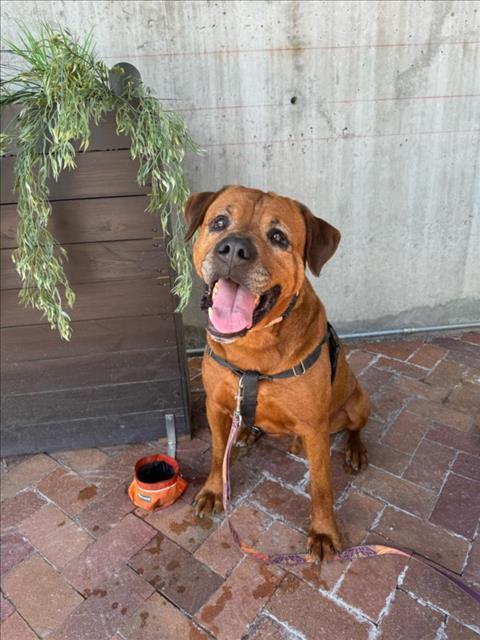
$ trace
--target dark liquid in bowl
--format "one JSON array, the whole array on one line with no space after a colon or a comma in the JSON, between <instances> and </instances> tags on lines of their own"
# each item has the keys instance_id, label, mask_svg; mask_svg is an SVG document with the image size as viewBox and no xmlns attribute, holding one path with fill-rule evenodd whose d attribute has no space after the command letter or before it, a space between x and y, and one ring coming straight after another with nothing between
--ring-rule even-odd
<instances>
[{"instance_id":1,"label":"dark liquid in bowl","mask_svg":"<svg viewBox=\"0 0 480 640\"><path fill-rule=\"evenodd\" d=\"M169 464L164 461L156 461L141 466L138 470L137 473L138 480L144 483L151 484L167 480L174 476L174 469Z\"/></svg>"}]
</instances>

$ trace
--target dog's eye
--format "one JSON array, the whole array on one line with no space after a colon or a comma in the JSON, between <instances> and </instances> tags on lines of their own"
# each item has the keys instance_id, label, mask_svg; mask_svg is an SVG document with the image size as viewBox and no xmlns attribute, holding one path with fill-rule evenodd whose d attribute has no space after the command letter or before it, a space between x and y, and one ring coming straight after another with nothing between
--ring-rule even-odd
<instances>
[{"instance_id":1,"label":"dog's eye","mask_svg":"<svg viewBox=\"0 0 480 640\"><path fill-rule=\"evenodd\" d=\"M268 237L271 243L277 246L285 249L289 246L289 242L287 237L281 230L277 229L271 229L268 233Z\"/></svg>"},{"instance_id":2,"label":"dog's eye","mask_svg":"<svg viewBox=\"0 0 480 640\"><path fill-rule=\"evenodd\" d=\"M222 231L228 227L229 223L227 216L223 215L219 215L210 223L209 227L211 231L213 231L217 232Z\"/></svg>"}]
</instances>

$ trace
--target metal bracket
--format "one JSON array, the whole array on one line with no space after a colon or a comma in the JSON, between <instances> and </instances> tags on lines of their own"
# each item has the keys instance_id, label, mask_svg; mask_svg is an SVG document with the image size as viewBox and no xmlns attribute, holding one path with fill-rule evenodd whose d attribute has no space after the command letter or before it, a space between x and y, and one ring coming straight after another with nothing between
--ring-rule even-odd
<instances>
[{"instance_id":1,"label":"metal bracket","mask_svg":"<svg viewBox=\"0 0 480 640\"><path fill-rule=\"evenodd\" d=\"M165 420L166 430L168 441L168 454L171 458L176 459L176 436L175 419L174 414L165 414Z\"/></svg>"}]
</instances>

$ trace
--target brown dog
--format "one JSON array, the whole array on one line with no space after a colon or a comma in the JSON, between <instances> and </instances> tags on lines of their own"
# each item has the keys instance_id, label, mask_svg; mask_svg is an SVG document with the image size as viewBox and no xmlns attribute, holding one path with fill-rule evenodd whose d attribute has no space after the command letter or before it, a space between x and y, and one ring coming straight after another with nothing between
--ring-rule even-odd
<instances>
[{"instance_id":1,"label":"brown dog","mask_svg":"<svg viewBox=\"0 0 480 640\"><path fill-rule=\"evenodd\" d=\"M293 200L257 190L234 186L219 191L193 194L188 201L185 213L188 225L187 240L199 229L193 252L195 269L207 285L206 304L209 308L208 343L215 354L244 370L256 370L266 374L275 374L292 368L314 351L326 334L327 324L325 310L305 275L306 264L317 277L323 265L335 253L341 234L328 223L313 216L305 206ZM329 435L346 427L349 435L345 455L346 461L356 472L367 465L366 450L360 438L360 431L367 421L370 409L369 399L348 366L342 344L333 385L328 345L323 345L317 360L303 375L259 383L255 422L267 433L273 435L293 434L295 443L302 443L309 461L312 505L309 545L312 553L320 559L342 549L334 515L329 462ZM203 379L207 397L207 415L212 435L213 450L211 471L205 484L195 498L196 514L201 515L222 509L222 483L221 468L240 378L209 356L203 358ZM290 306L288 317L282 317Z\"/></svg>"}]
</instances>

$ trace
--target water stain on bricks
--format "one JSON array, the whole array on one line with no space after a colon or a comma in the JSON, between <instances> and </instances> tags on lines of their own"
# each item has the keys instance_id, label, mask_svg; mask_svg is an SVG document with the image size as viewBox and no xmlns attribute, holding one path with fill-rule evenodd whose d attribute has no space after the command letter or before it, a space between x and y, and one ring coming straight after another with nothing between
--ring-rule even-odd
<instances>
[{"instance_id":1,"label":"water stain on bricks","mask_svg":"<svg viewBox=\"0 0 480 640\"><path fill-rule=\"evenodd\" d=\"M282 584L281 588L284 593L288 594L292 594L296 592L299 587L300 583L299 581L294 578L294 576L288 575L287 576L283 583Z\"/></svg>"},{"instance_id":2,"label":"water stain on bricks","mask_svg":"<svg viewBox=\"0 0 480 640\"><path fill-rule=\"evenodd\" d=\"M205 530L208 530L212 528L212 522L207 520L198 518L196 521L183 520L183 521L179 523L173 522L169 524L169 529L178 536L186 532L189 528L194 527L199 527Z\"/></svg>"},{"instance_id":3,"label":"water stain on bricks","mask_svg":"<svg viewBox=\"0 0 480 640\"><path fill-rule=\"evenodd\" d=\"M143 611L139 613L141 621L140 628L140 629L144 628L146 625L149 614L147 611Z\"/></svg>"},{"instance_id":4,"label":"water stain on bricks","mask_svg":"<svg viewBox=\"0 0 480 640\"><path fill-rule=\"evenodd\" d=\"M269 571L264 565L260 565L260 572L265 581L257 586L252 593L254 599L265 598L271 595L276 587L276 583L272 579L272 575Z\"/></svg>"},{"instance_id":5,"label":"water stain on bricks","mask_svg":"<svg viewBox=\"0 0 480 640\"><path fill-rule=\"evenodd\" d=\"M163 591L161 590L165 588L165 581L161 580L161 576L157 574L153 577L153 578L149 580L150 584L155 587L156 591Z\"/></svg>"},{"instance_id":6,"label":"water stain on bricks","mask_svg":"<svg viewBox=\"0 0 480 640\"><path fill-rule=\"evenodd\" d=\"M283 499L276 496L268 495L266 499L266 505L269 510L275 510L283 504Z\"/></svg>"},{"instance_id":7,"label":"water stain on bricks","mask_svg":"<svg viewBox=\"0 0 480 640\"><path fill-rule=\"evenodd\" d=\"M171 560L166 566L166 568L168 571L172 571L175 569L179 567L179 562L175 560Z\"/></svg>"},{"instance_id":8,"label":"water stain on bricks","mask_svg":"<svg viewBox=\"0 0 480 640\"><path fill-rule=\"evenodd\" d=\"M229 543L225 542L221 542L221 547L225 549L230 549L231 547L231 545Z\"/></svg>"},{"instance_id":9,"label":"water stain on bricks","mask_svg":"<svg viewBox=\"0 0 480 640\"><path fill-rule=\"evenodd\" d=\"M202 620L207 623L211 623L223 610L227 602L232 599L232 589L227 585L222 586L222 593L215 604L206 606L203 611L201 616Z\"/></svg>"},{"instance_id":10,"label":"water stain on bricks","mask_svg":"<svg viewBox=\"0 0 480 640\"><path fill-rule=\"evenodd\" d=\"M173 522L169 524L169 529L174 533L179 535L186 532L192 525L192 524L185 520L181 521L183 522L177 523Z\"/></svg>"},{"instance_id":11,"label":"water stain on bricks","mask_svg":"<svg viewBox=\"0 0 480 640\"><path fill-rule=\"evenodd\" d=\"M192 626L191 626L189 630L189 636L188 640L204 640L205 637L203 633L202 633L196 628Z\"/></svg>"},{"instance_id":12,"label":"water stain on bricks","mask_svg":"<svg viewBox=\"0 0 480 640\"><path fill-rule=\"evenodd\" d=\"M123 607L121 610L121 615L123 616L127 613L128 609L128 607Z\"/></svg>"},{"instance_id":13,"label":"water stain on bricks","mask_svg":"<svg viewBox=\"0 0 480 640\"><path fill-rule=\"evenodd\" d=\"M97 588L92 591L92 595L97 596L98 596L101 598L105 597L107 595L107 591L106 590Z\"/></svg>"},{"instance_id":14,"label":"water stain on bricks","mask_svg":"<svg viewBox=\"0 0 480 640\"><path fill-rule=\"evenodd\" d=\"M119 604L119 603L115 601L115 602L112 603L111 608L114 609L114 610L118 608Z\"/></svg>"},{"instance_id":15,"label":"water stain on bricks","mask_svg":"<svg viewBox=\"0 0 480 640\"><path fill-rule=\"evenodd\" d=\"M61 527L65 525L66 523L66 522L64 519L62 522L58 523L57 527Z\"/></svg>"},{"instance_id":16,"label":"water stain on bricks","mask_svg":"<svg viewBox=\"0 0 480 640\"><path fill-rule=\"evenodd\" d=\"M146 549L146 551L150 554L154 555L155 554L159 554L160 552L163 541L163 537L159 533L154 540L154 546L152 546Z\"/></svg>"},{"instance_id":17,"label":"water stain on bricks","mask_svg":"<svg viewBox=\"0 0 480 640\"><path fill-rule=\"evenodd\" d=\"M316 569L310 565L306 565L302 570L302 577L307 581L311 581L326 591L330 591L330 588L326 581L319 579L318 573L318 569Z\"/></svg>"},{"instance_id":18,"label":"water stain on bricks","mask_svg":"<svg viewBox=\"0 0 480 640\"><path fill-rule=\"evenodd\" d=\"M78 494L77 498L82 501L88 500L96 496L97 494L97 488L95 485L91 485L87 487L86 487L78 492Z\"/></svg>"},{"instance_id":19,"label":"water stain on bricks","mask_svg":"<svg viewBox=\"0 0 480 640\"><path fill-rule=\"evenodd\" d=\"M178 585L176 589L177 593L181 593L180 594L185 592L185 586L181 585Z\"/></svg>"}]
</instances>

